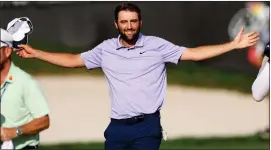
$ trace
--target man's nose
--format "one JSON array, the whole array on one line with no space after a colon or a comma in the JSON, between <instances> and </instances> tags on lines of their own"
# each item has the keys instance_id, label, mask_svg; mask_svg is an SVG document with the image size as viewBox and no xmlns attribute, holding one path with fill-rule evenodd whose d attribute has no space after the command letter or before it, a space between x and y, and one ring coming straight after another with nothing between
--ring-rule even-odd
<instances>
[{"instance_id":1,"label":"man's nose","mask_svg":"<svg viewBox=\"0 0 271 150\"><path fill-rule=\"evenodd\" d=\"M130 29L132 29L132 27L131 23L128 23L128 24L127 28Z\"/></svg>"}]
</instances>

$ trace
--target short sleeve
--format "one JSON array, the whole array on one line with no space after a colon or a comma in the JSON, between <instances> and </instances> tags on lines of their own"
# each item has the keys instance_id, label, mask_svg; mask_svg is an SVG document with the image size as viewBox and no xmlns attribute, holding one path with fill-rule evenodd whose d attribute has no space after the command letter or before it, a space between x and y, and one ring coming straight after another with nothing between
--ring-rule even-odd
<instances>
[{"instance_id":1,"label":"short sleeve","mask_svg":"<svg viewBox=\"0 0 271 150\"><path fill-rule=\"evenodd\" d=\"M49 114L50 112L49 107L46 100L44 93L42 92L40 87L36 81L34 79L30 78L26 83L25 81L24 88L23 99L25 103L26 107L27 107L31 114L34 118L39 118Z\"/></svg>"},{"instance_id":2,"label":"short sleeve","mask_svg":"<svg viewBox=\"0 0 271 150\"><path fill-rule=\"evenodd\" d=\"M181 56L185 48L186 47L179 46L172 43L168 41L161 38L159 38L159 48L158 48L159 50L162 54L163 59L165 63L168 62L170 62L176 64L178 63Z\"/></svg>"},{"instance_id":3,"label":"short sleeve","mask_svg":"<svg viewBox=\"0 0 271 150\"><path fill-rule=\"evenodd\" d=\"M81 53L81 56L85 64L85 65L88 69L92 69L96 68L101 67L101 61L102 53L102 49L103 43L100 44L91 50Z\"/></svg>"}]
</instances>

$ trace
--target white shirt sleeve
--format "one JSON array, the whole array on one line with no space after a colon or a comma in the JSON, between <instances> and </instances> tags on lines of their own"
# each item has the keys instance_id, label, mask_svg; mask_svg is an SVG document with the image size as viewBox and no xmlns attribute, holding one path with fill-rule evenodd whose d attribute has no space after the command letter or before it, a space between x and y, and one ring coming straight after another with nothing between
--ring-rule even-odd
<instances>
[{"instance_id":1,"label":"white shirt sleeve","mask_svg":"<svg viewBox=\"0 0 271 150\"><path fill-rule=\"evenodd\" d=\"M257 77L254 81L252 87L252 92L253 98L254 100L259 102L262 101L267 94L269 90L269 62L265 61L266 59L264 58L262 62L262 66L259 72Z\"/></svg>"},{"instance_id":2,"label":"white shirt sleeve","mask_svg":"<svg viewBox=\"0 0 271 150\"><path fill-rule=\"evenodd\" d=\"M265 55L262 61L261 67L259 71L259 73L263 70L266 63L268 62L269 58L266 56Z\"/></svg>"}]
</instances>

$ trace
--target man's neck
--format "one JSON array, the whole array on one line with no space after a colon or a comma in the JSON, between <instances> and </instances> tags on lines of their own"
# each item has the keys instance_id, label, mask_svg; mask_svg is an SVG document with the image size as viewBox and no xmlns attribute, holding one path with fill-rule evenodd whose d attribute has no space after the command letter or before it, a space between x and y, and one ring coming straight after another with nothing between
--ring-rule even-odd
<instances>
[{"instance_id":1,"label":"man's neck","mask_svg":"<svg viewBox=\"0 0 271 150\"><path fill-rule=\"evenodd\" d=\"M3 67L2 65L3 68L0 73L1 77L1 86L5 81L6 79L10 69L11 65L11 61L7 61L4 65Z\"/></svg>"},{"instance_id":2,"label":"man's neck","mask_svg":"<svg viewBox=\"0 0 271 150\"><path fill-rule=\"evenodd\" d=\"M121 45L125 46L123 47L128 47L129 48L135 45L137 40L137 39L133 41L130 42L123 40L121 37L120 40Z\"/></svg>"}]
</instances>

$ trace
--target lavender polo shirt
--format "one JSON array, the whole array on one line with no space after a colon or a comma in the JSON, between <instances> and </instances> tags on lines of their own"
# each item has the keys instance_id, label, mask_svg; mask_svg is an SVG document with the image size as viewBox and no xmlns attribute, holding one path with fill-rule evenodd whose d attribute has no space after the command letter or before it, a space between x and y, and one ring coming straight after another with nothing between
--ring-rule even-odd
<instances>
[{"instance_id":1,"label":"lavender polo shirt","mask_svg":"<svg viewBox=\"0 0 271 150\"><path fill-rule=\"evenodd\" d=\"M101 67L105 75L108 84L111 103L111 118L122 119L140 115L153 113L160 109L165 99L166 88L167 84L165 63L169 62L177 64L185 48L175 45L170 42L158 37L152 36L145 36L141 33L137 42L133 47L127 48L121 45L119 41L119 37L110 39L104 41L93 49L82 53L81 56L87 68L90 69Z\"/></svg>"}]
</instances>

